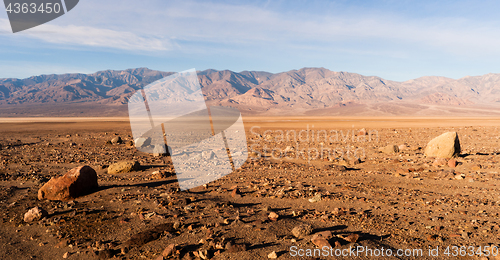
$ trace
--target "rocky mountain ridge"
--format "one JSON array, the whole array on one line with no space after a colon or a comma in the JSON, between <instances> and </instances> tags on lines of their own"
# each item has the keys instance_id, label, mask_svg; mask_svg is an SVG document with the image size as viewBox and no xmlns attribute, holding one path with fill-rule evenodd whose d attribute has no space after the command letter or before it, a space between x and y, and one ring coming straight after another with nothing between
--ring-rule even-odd
<instances>
[{"instance_id":1,"label":"rocky mountain ridge","mask_svg":"<svg viewBox=\"0 0 500 260\"><path fill-rule=\"evenodd\" d=\"M496 115L500 106L500 74L487 74L482 76L466 77L457 80L444 77L433 76L423 77L403 82L390 81L374 76L365 76L355 73L331 71L323 68L303 68L280 73L273 73L257 71L243 71L239 73L227 70L219 71L211 69L198 72L198 77L208 104L238 107L243 114L268 115L411 115L468 114L475 113L484 115L485 111L492 115ZM88 74L71 74L34 76L24 79L0 79L0 106L4 112L0 115L7 116L31 115L29 111L37 108L37 115L94 115L90 111L99 107L117 116L126 116L128 98L135 92L148 84L173 73L152 70L145 68L139 68L120 71L109 70ZM52 111L44 114L44 108Z\"/></svg>"}]
</instances>

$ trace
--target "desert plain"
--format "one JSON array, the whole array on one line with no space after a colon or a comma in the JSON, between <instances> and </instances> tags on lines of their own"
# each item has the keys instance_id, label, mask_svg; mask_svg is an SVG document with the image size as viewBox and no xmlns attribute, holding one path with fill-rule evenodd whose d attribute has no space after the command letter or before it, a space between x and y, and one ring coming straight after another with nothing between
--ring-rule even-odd
<instances>
[{"instance_id":1,"label":"desert plain","mask_svg":"<svg viewBox=\"0 0 500 260\"><path fill-rule=\"evenodd\" d=\"M220 179L187 191L180 191L171 158L141 152L135 148L128 118L1 118L0 126L0 259L316 259L500 259L500 183L498 163L500 159L499 138L500 118L426 117L244 117L249 157L240 168ZM87 164L97 172L99 188L90 190L86 195L68 201L38 200L37 192L50 178L61 176L70 169ZM453 166L437 162L423 153L428 141L446 132L457 132L462 149ZM141 168L130 172L109 175L108 165L125 160L139 161ZM48 212L41 220L24 222L24 213L37 206ZM379 148L394 144L400 151L380 152ZM325 242L332 247L329 252L321 249ZM111 143L114 137L120 137L123 142ZM359 249L354 256L352 249Z\"/></svg>"}]
</instances>

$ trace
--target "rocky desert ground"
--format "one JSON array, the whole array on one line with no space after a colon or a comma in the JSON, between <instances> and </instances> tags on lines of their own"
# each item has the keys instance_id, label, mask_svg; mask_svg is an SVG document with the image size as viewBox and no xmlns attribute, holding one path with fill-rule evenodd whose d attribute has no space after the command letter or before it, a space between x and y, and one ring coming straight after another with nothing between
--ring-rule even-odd
<instances>
[{"instance_id":1,"label":"rocky desert ground","mask_svg":"<svg viewBox=\"0 0 500 260\"><path fill-rule=\"evenodd\" d=\"M0 123L0 259L317 259L500 259L500 221L499 136L500 118L312 118L265 118L245 117L244 121L249 149L249 158L240 169L211 183L186 191L180 191L170 157L139 152L134 146L129 123L124 119L61 119L17 120ZM67 200L39 200L39 189L53 177L59 177L74 168L85 165L95 169L99 186L83 191L84 195ZM449 160L424 155L429 140L448 132L456 132L460 142L460 154ZM132 161L141 164L119 173L109 173L113 163Z\"/></svg>"}]
</instances>

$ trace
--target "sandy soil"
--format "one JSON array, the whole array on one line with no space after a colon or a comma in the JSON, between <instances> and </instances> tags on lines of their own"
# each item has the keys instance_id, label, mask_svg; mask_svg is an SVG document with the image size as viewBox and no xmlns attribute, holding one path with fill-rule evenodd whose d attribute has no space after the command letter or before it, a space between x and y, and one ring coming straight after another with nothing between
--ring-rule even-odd
<instances>
[{"instance_id":1,"label":"sandy soil","mask_svg":"<svg viewBox=\"0 0 500 260\"><path fill-rule=\"evenodd\" d=\"M198 187L188 191L179 191L170 157L158 157L141 152L128 144L107 144L114 136L120 136L126 142L132 140L129 122L117 120L66 120L7 122L0 123L0 227L0 259L93 259L114 257L120 259L157 259L168 245L176 244L174 255L164 258L181 259L203 258L206 249L210 259L266 259L274 251L278 259L327 259L331 257L317 255L300 257L293 254L310 252L317 247L310 239L317 232L329 230L334 236L327 241L336 249L360 248L392 252L393 256L382 259L498 259L484 254L485 246L500 247L498 215L500 211L498 162L500 158L499 137L500 118L255 118L249 117L244 119L251 156L240 169L204 187ZM50 177L60 176L70 169L82 165L90 165L98 172L100 189L71 201L39 201L36 192ZM456 167L433 166L433 159L423 156L423 149L432 138L448 131L457 131L463 148ZM106 167L114 162L131 159L139 161L143 168L139 171L114 175L107 174ZM35 206L43 207L50 214L44 219L30 223L23 222L23 213ZM291 229L302 224L311 224L313 232L301 238L294 237ZM401 146L401 152L393 154L378 153L378 148L389 144ZM421 248L423 256L396 256L398 249L409 250L416 254ZM358 251L358 256L347 255L344 259L371 259L370 254ZM364 127L369 135L358 139L358 131ZM437 257L429 256L429 249L439 249ZM302 138L295 142L291 135L302 132ZM272 211L280 216L275 220L268 217ZM359 235L357 241L349 242L354 234ZM315 154L323 147L324 156Z\"/></svg>"}]
</instances>

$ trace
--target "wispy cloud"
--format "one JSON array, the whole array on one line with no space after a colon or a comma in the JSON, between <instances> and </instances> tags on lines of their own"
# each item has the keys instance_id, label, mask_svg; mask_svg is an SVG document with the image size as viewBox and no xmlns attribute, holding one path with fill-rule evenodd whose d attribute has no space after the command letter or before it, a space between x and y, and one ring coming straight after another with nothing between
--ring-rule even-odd
<instances>
[{"instance_id":1,"label":"wispy cloud","mask_svg":"<svg viewBox=\"0 0 500 260\"><path fill-rule=\"evenodd\" d=\"M420 16L410 17L393 12L369 12L362 10L345 13L339 12L333 14L325 12L315 13L310 10L300 11L300 9L286 12L278 9L268 9L264 6L245 4L229 4L207 1L173 1L166 4L154 1L147 4L133 1L122 1L115 11L99 17L94 23L93 19L80 19L81 22L91 23L93 27L101 26L129 32L141 38L134 46L144 44L154 44L142 42L144 35L153 35L159 38L166 37L181 46L184 41L198 43L200 48L211 48L205 43L248 45L260 46L264 48L279 46L283 48L302 45L306 47L320 45L332 48L332 44L337 44L338 48L352 47L351 43L356 41L361 51L377 51L366 47L373 41L381 42L390 49L415 51L415 47L422 48L430 48L455 55L500 55L500 32L498 31L499 21L448 16ZM104 5L105 10L113 10L114 2L103 2L89 4L89 6ZM140 19L123 19L126 17L140 17ZM156 46L162 44L157 41Z\"/></svg>"},{"instance_id":2,"label":"wispy cloud","mask_svg":"<svg viewBox=\"0 0 500 260\"><path fill-rule=\"evenodd\" d=\"M414 52L416 46L433 49L458 55L500 55L500 35L497 22L457 17L408 17L392 12L367 12L363 9L359 12L339 13L312 13L311 10L287 12L274 9L266 9L265 5L229 4L213 2L183 1L174 1L166 3L160 1L142 2L122 0L118 3L114 1L89 1L81 3L64 18L20 33L25 36L42 40L51 43L65 45L78 45L113 48L125 50L140 50L163 51L176 50L186 43L196 43L198 48L211 48L205 43L254 45L266 48L276 46L286 47L303 46L317 46L322 44L326 47L336 44L339 49L352 48L351 42L358 42L360 49L368 46L371 41L378 41L401 50L406 48ZM97 5L99 10L109 10L105 13L95 12ZM366 47L361 52L376 51Z\"/></svg>"},{"instance_id":3,"label":"wispy cloud","mask_svg":"<svg viewBox=\"0 0 500 260\"><path fill-rule=\"evenodd\" d=\"M164 39L154 36L140 36L132 32L107 29L88 26L74 25L64 25L47 24L28 30L16 33L15 37L24 37L42 40L43 41L60 45L81 46L101 47L126 50L155 51L164 51L169 50L171 45L168 39ZM3 19L2 24L9 23ZM0 29L4 31L5 27Z\"/></svg>"}]
</instances>

